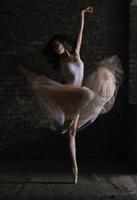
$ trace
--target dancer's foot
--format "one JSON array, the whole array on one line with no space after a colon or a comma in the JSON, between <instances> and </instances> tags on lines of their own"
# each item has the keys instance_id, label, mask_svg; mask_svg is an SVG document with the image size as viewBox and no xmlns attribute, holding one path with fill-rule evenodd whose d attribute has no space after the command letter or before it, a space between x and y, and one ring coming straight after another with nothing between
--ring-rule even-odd
<instances>
[{"instance_id":1,"label":"dancer's foot","mask_svg":"<svg viewBox=\"0 0 137 200\"><path fill-rule=\"evenodd\" d=\"M77 167L73 166L75 167L72 167L72 169L74 177L73 183L77 184L78 180L78 171Z\"/></svg>"}]
</instances>

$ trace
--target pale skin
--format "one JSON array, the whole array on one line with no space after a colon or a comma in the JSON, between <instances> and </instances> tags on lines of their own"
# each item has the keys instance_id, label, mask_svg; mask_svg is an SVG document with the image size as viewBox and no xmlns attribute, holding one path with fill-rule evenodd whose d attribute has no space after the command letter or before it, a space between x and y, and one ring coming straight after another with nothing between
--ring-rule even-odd
<instances>
[{"instance_id":1,"label":"pale skin","mask_svg":"<svg viewBox=\"0 0 137 200\"><path fill-rule=\"evenodd\" d=\"M67 49L65 49L64 45L58 41L56 43L53 48L56 53L60 55L60 59L62 59L66 61L66 62L73 59L75 57L79 57L80 59L80 52L82 40L84 25L84 19L85 13L93 13L93 9L92 7L88 7L83 9L82 9L80 13L80 26L76 39L76 43L74 53L73 55L69 53ZM68 138L68 142L70 154L72 165L72 170L74 174L74 183L77 183L78 175L78 169L76 155L76 141L75 143L76 133L77 125L79 118L80 115L78 113L77 115L73 120L69 127L67 134Z\"/></svg>"}]
</instances>

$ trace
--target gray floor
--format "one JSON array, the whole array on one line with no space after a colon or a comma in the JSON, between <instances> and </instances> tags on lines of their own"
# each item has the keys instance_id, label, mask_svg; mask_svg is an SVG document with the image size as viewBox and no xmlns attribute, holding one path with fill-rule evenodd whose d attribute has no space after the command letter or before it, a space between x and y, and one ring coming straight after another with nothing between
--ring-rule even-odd
<instances>
[{"instance_id":1,"label":"gray floor","mask_svg":"<svg viewBox=\"0 0 137 200\"><path fill-rule=\"evenodd\" d=\"M52 200L56 199L73 200L105 200L127 200L137 199L137 172L129 167L127 163L117 161L107 160L86 160L78 161L79 167L79 177L78 184L73 184L71 171L68 162L65 160L55 160L54 158L49 160L25 161L1 161L0 166L0 200L31 200L29 199L38 200Z\"/></svg>"}]
</instances>

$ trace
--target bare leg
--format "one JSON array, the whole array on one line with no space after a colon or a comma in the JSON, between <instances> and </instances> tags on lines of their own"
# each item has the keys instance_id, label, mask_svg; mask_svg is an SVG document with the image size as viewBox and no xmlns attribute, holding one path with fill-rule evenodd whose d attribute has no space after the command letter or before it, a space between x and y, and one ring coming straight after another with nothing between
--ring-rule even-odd
<instances>
[{"instance_id":1,"label":"bare leg","mask_svg":"<svg viewBox=\"0 0 137 200\"><path fill-rule=\"evenodd\" d=\"M79 117L79 115L77 115L75 119L74 118L73 123L70 128L68 132L68 140L70 155L71 160L72 164L72 169L74 176L74 183L77 183L78 175L78 169L76 157L76 140L75 142L76 134L76 130L77 124Z\"/></svg>"}]
</instances>

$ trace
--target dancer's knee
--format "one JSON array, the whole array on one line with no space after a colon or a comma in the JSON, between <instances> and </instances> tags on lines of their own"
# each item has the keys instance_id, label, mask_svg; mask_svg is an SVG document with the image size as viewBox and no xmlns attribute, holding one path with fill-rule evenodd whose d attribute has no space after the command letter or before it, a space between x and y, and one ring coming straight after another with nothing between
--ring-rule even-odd
<instances>
[{"instance_id":1,"label":"dancer's knee","mask_svg":"<svg viewBox=\"0 0 137 200\"><path fill-rule=\"evenodd\" d=\"M85 86L82 86L81 89L82 94L84 99L88 101L92 99L94 95L94 94L90 89Z\"/></svg>"}]
</instances>

